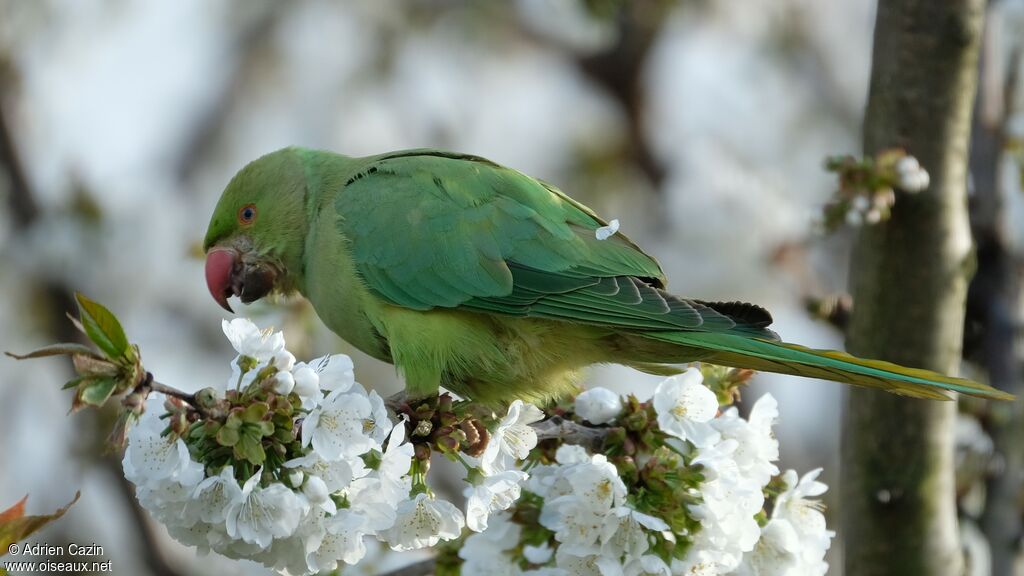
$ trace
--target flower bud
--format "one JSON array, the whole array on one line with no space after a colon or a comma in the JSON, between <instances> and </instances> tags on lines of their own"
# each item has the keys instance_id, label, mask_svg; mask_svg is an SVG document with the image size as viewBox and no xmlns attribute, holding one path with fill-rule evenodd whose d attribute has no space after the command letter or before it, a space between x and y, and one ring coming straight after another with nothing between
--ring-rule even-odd
<instances>
[{"instance_id":1,"label":"flower bud","mask_svg":"<svg viewBox=\"0 0 1024 576\"><path fill-rule=\"evenodd\" d=\"M638 410L625 417L620 423L624 425L627 430L635 432L644 430L648 425L649 421L647 412L644 410Z\"/></svg>"},{"instance_id":2,"label":"flower bud","mask_svg":"<svg viewBox=\"0 0 1024 576\"><path fill-rule=\"evenodd\" d=\"M304 472L300 470L295 470L290 472L288 476L288 480L292 486L296 487L301 485L305 477Z\"/></svg>"},{"instance_id":3,"label":"flower bud","mask_svg":"<svg viewBox=\"0 0 1024 576\"><path fill-rule=\"evenodd\" d=\"M319 392L319 375L309 366L303 365L294 370L293 374L294 386L293 391L301 397L312 397Z\"/></svg>"},{"instance_id":4,"label":"flower bud","mask_svg":"<svg viewBox=\"0 0 1024 576\"><path fill-rule=\"evenodd\" d=\"M290 352L286 350L279 350L274 357L274 367L281 371L291 371L295 363L295 356Z\"/></svg>"},{"instance_id":5,"label":"flower bud","mask_svg":"<svg viewBox=\"0 0 1024 576\"><path fill-rule=\"evenodd\" d=\"M295 380L291 372L285 371L282 370L275 375L275 383L273 388L274 392L283 395L290 394L295 386Z\"/></svg>"},{"instance_id":6,"label":"flower bud","mask_svg":"<svg viewBox=\"0 0 1024 576\"><path fill-rule=\"evenodd\" d=\"M430 447L425 444L414 444L414 454L416 459L424 462L429 461L431 453Z\"/></svg>"},{"instance_id":7,"label":"flower bud","mask_svg":"<svg viewBox=\"0 0 1024 576\"><path fill-rule=\"evenodd\" d=\"M428 420L421 420L416 423L415 429L412 432L412 436L425 437L429 435L433 429L432 423Z\"/></svg>"},{"instance_id":8,"label":"flower bud","mask_svg":"<svg viewBox=\"0 0 1024 576\"><path fill-rule=\"evenodd\" d=\"M329 497L329 493L325 483L322 479L316 476L309 476L303 486L303 493L312 504L319 504L326 501Z\"/></svg>"},{"instance_id":9,"label":"flower bud","mask_svg":"<svg viewBox=\"0 0 1024 576\"><path fill-rule=\"evenodd\" d=\"M622 411L622 401L618 394L602 387L596 387L584 391L577 396L575 403L575 412L583 419L593 424L605 424L619 416Z\"/></svg>"},{"instance_id":10,"label":"flower bud","mask_svg":"<svg viewBox=\"0 0 1024 576\"><path fill-rule=\"evenodd\" d=\"M920 192L928 188L930 181L929 173L923 168L915 157L908 155L900 159L896 164L895 168L898 180L898 186L905 191L912 193Z\"/></svg>"}]
</instances>

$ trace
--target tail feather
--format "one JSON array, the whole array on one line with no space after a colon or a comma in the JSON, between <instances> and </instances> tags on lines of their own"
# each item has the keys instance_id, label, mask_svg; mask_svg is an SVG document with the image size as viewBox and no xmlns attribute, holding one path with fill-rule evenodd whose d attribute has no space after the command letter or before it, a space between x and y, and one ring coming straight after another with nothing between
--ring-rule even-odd
<instances>
[{"instance_id":1,"label":"tail feather","mask_svg":"<svg viewBox=\"0 0 1024 576\"><path fill-rule=\"evenodd\" d=\"M1014 396L983 384L964 379L946 376L929 370L905 367L885 361L864 359L839 351L810 349L799 345L725 333L665 332L645 334L649 338L712 351L712 355L704 359L709 362L735 367L830 380L868 387L880 388L892 393L912 397L947 400L952 398L948 392L956 392L988 399L1013 400Z\"/></svg>"}]
</instances>

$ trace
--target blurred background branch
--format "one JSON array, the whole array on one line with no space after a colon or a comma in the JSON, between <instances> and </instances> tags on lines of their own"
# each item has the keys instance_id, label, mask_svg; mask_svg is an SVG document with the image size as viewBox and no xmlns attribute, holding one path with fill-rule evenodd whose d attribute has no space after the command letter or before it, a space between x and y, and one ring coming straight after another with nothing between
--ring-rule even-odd
<instances>
[{"instance_id":1,"label":"blurred background branch","mask_svg":"<svg viewBox=\"0 0 1024 576\"><path fill-rule=\"evenodd\" d=\"M1024 42L1007 37L998 19L1000 2L990 6L980 69L980 78L973 122L971 146L971 169L973 192L970 202L972 231L977 247L977 271L971 283L968 298L965 350L986 372L992 385L1020 396L1024 391L1024 349L1021 345L1022 265L1022 256L1013 241L1013 224L1008 207L1013 203L1012 193L1001 179L1012 135L1010 124L1017 107ZM978 521L988 541L991 553L991 574L1020 575L1022 524L1021 496L1024 491L1024 451L1020 442L1024 435L1024 404L1020 401L977 409L992 440L991 460L986 460L984 502L982 510L966 510L970 521ZM1001 50L1000 43L1010 41L1008 53Z\"/></svg>"},{"instance_id":2,"label":"blurred background branch","mask_svg":"<svg viewBox=\"0 0 1024 576\"><path fill-rule=\"evenodd\" d=\"M9 183L8 194L12 224L16 230L24 232L37 223L42 215L42 210L27 177L7 116L6 104L10 102L9 95L0 90L0 173L6 174ZM124 477L119 454L107 454L97 459L102 466L109 471L126 508L131 512L130 518L135 524L134 534L140 541L139 550L144 561L154 576L176 576L180 573L168 563L156 532L135 497L134 489ZM49 313L38 319L42 324L43 331L57 342L70 342L81 341L81 336L63 314L76 309L73 289L60 282L43 278L23 278L24 282L38 285L32 292L38 292L42 301L41 309ZM111 423L100 415L93 415L83 424L94 429L88 435L104 437Z\"/></svg>"}]
</instances>

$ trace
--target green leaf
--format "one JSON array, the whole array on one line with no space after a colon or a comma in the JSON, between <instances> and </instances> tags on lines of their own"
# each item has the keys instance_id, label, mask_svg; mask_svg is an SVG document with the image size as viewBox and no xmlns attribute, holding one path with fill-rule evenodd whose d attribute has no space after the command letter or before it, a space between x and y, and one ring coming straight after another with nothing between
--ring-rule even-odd
<instances>
[{"instance_id":1,"label":"green leaf","mask_svg":"<svg viewBox=\"0 0 1024 576\"><path fill-rule=\"evenodd\" d=\"M111 395L117 382L111 378L97 378L84 380L80 387L79 398L83 403L95 406L102 406Z\"/></svg>"},{"instance_id":2,"label":"green leaf","mask_svg":"<svg viewBox=\"0 0 1024 576\"><path fill-rule=\"evenodd\" d=\"M217 443L223 446L234 446L239 442L240 436L238 428L234 427L224 426L219 429L216 434Z\"/></svg>"},{"instance_id":3,"label":"green leaf","mask_svg":"<svg viewBox=\"0 0 1024 576\"><path fill-rule=\"evenodd\" d=\"M242 414L242 409L238 408L235 408L230 411L228 415L225 423L225 427L231 428L237 430L242 426L243 422L241 414Z\"/></svg>"},{"instance_id":4,"label":"green leaf","mask_svg":"<svg viewBox=\"0 0 1024 576\"><path fill-rule=\"evenodd\" d=\"M25 539L32 534L49 523L59 518L78 500L80 493L76 493L75 498L64 507L49 515L24 516L24 508L27 496L12 507L0 513L0 556L6 554L11 545Z\"/></svg>"},{"instance_id":5,"label":"green leaf","mask_svg":"<svg viewBox=\"0 0 1024 576\"><path fill-rule=\"evenodd\" d=\"M80 375L88 377L112 377L117 376L120 372L119 366L107 360L93 356L88 356L76 353L73 357L73 364L76 370Z\"/></svg>"},{"instance_id":6,"label":"green leaf","mask_svg":"<svg viewBox=\"0 0 1024 576\"><path fill-rule=\"evenodd\" d=\"M262 421L255 424L254 428L257 430L261 437L269 436L274 433L275 427L273 423L269 421Z\"/></svg>"},{"instance_id":7,"label":"green leaf","mask_svg":"<svg viewBox=\"0 0 1024 576\"><path fill-rule=\"evenodd\" d=\"M271 420L276 428L284 428L290 430L292 426L292 418L288 415L279 412L274 414Z\"/></svg>"},{"instance_id":8,"label":"green leaf","mask_svg":"<svg viewBox=\"0 0 1024 576\"><path fill-rule=\"evenodd\" d=\"M285 443L290 443L295 439L291 430L287 428L277 427L274 432L273 437L278 440Z\"/></svg>"},{"instance_id":9,"label":"green leaf","mask_svg":"<svg viewBox=\"0 0 1024 576\"><path fill-rule=\"evenodd\" d=\"M93 350L81 344L73 343L59 343L43 347L23 355L16 354L11 352L4 352L8 356L20 360L37 358L60 355L82 355L97 358L99 357Z\"/></svg>"},{"instance_id":10,"label":"green leaf","mask_svg":"<svg viewBox=\"0 0 1024 576\"><path fill-rule=\"evenodd\" d=\"M129 348L127 338L118 320L108 309L76 292L76 297L84 330L90 339L112 360L118 360L126 357Z\"/></svg>"},{"instance_id":11,"label":"green leaf","mask_svg":"<svg viewBox=\"0 0 1024 576\"><path fill-rule=\"evenodd\" d=\"M264 402L257 402L247 406L241 418L246 422L251 423L260 422L269 411L269 405Z\"/></svg>"},{"instance_id":12,"label":"green leaf","mask_svg":"<svg viewBox=\"0 0 1024 576\"><path fill-rule=\"evenodd\" d=\"M234 448L235 456L240 459L246 460L257 466L262 465L266 458L266 455L261 442L259 438L257 438L250 434L243 434Z\"/></svg>"}]
</instances>

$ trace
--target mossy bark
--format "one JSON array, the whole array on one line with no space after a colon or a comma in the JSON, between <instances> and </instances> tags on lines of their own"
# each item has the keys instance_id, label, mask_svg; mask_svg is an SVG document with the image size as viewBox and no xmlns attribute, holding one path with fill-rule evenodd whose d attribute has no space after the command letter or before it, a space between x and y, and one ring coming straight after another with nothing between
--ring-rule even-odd
<instances>
[{"instance_id":1,"label":"mossy bark","mask_svg":"<svg viewBox=\"0 0 1024 576\"><path fill-rule=\"evenodd\" d=\"M851 353L954 374L959 364L967 286L973 263L966 202L968 146L984 5L984 0L880 0L877 13L871 83L864 127L864 152L870 156L885 148L902 147L917 158L932 177L929 189L915 195L899 193L891 220L861 231L850 268L854 305L847 345ZM964 569L957 533L953 461L956 403L922 401L857 389L848 391L843 434L843 528L845 573L857 575L960 575Z\"/></svg>"}]
</instances>

